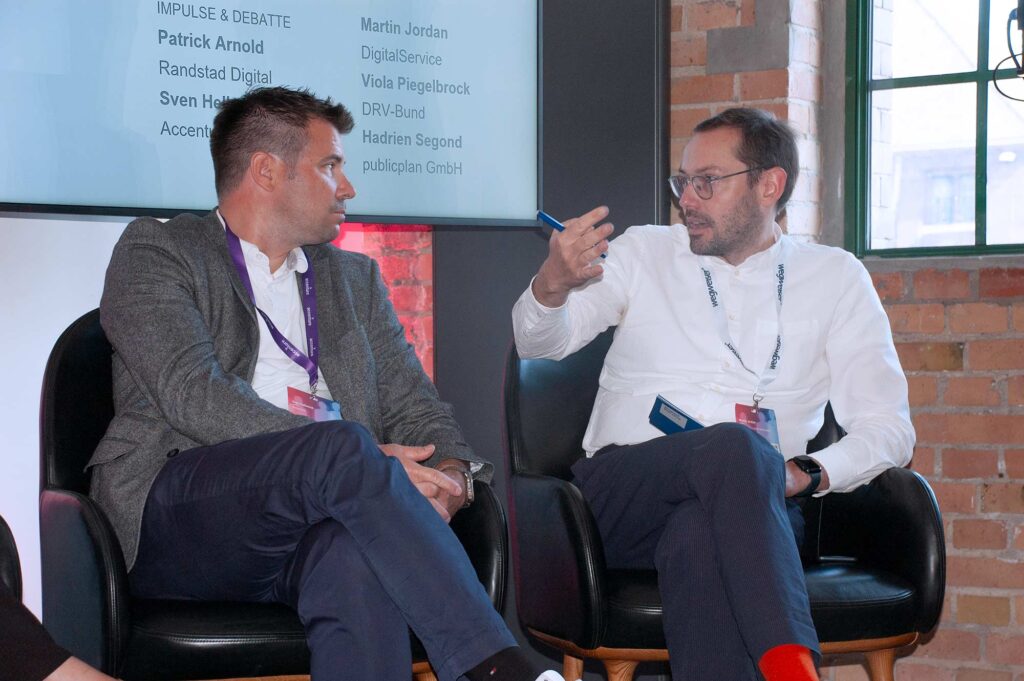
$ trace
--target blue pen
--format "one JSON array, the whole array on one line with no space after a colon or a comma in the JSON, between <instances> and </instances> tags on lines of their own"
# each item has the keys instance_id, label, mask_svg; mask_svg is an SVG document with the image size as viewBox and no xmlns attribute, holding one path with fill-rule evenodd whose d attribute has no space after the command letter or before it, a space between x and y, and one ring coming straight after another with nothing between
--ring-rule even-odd
<instances>
[{"instance_id":1,"label":"blue pen","mask_svg":"<svg viewBox=\"0 0 1024 681\"><path fill-rule=\"evenodd\" d=\"M563 224L553 217L543 211L538 211L537 216L539 220L540 220L557 231L562 232L565 228ZM600 258L607 258L607 253L600 253Z\"/></svg>"}]
</instances>

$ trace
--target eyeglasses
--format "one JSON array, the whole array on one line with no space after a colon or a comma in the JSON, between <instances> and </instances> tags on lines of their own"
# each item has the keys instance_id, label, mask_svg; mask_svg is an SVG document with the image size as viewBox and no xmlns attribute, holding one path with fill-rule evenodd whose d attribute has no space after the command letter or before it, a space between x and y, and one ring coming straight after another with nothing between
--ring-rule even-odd
<instances>
[{"instance_id":1,"label":"eyeglasses","mask_svg":"<svg viewBox=\"0 0 1024 681\"><path fill-rule=\"evenodd\" d=\"M683 194L687 185L691 185L699 198L706 200L711 199L713 195L713 183L724 179L766 169L768 167L754 167L741 171L721 176L704 175L691 177L683 174L670 176L668 182L676 200L681 200Z\"/></svg>"}]
</instances>

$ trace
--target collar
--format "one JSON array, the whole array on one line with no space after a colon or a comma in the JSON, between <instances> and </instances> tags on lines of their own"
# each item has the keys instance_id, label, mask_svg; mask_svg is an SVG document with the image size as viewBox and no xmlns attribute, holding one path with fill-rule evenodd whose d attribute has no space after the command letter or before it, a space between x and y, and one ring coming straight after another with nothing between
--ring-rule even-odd
<instances>
[{"instance_id":1,"label":"collar","mask_svg":"<svg viewBox=\"0 0 1024 681\"><path fill-rule=\"evenodd\" d=\"M305 273L308 269L308 261L304 251L301 247L296 247L290 251L281 267L274 273L269 272L269 258L255 245L239 237L239 241L248 267L257 267L260 273L276 278L286 274ZM226 229L226 223L218 208L216 214L223 230Z\"/></svg>"}]
</instances>

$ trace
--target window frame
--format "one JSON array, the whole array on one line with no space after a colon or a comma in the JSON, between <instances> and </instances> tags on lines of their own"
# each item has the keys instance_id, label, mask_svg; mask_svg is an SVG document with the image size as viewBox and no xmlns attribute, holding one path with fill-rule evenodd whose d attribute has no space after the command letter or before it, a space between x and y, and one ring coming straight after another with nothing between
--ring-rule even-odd
<instances>
[{"instance_id":1,"label":"window frame","mask_svg":"<svg viewBox=\"0 0 1024 681\"><path fill-rule=\"evenodd\" d=\"M991 0L979 0L977 69L971 71L871 80L872 15L873 0L855 0L847 3L845 141L844 186L845 247L859 257L955 256L1018 253L1024 252L1024 235L1020 244L986 244L987 214L986 210L988 145L987 139L989 86L993 79L993 69L988 68L990 40ZM974 83L976 90L975 153L975 239L974 245L928 246L876 249L871 248L869 229L870 204L871 92L934 85L961 84ZM1016 68L1005 68L995 71L995 79L1004 80L1017 77Z\"/></svg>"}]
</instances>

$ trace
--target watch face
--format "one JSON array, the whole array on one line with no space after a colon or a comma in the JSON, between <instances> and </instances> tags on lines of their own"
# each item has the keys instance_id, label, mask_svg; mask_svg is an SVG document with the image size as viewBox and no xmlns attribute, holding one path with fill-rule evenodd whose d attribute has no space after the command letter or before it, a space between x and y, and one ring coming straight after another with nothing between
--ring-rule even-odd
<instances>
[{"instance_id":1,"label":"watch face","mask_svg":"<svg viewBox=\"0 0 1024 681\"><path fill-rule=\"evenodd\" d=\"M814 460L808 457L795 457L794 461L799 468L805 472L810 474L815 473L820 473L821 469L820 465Z\"/></svg>"}]
</instances>

